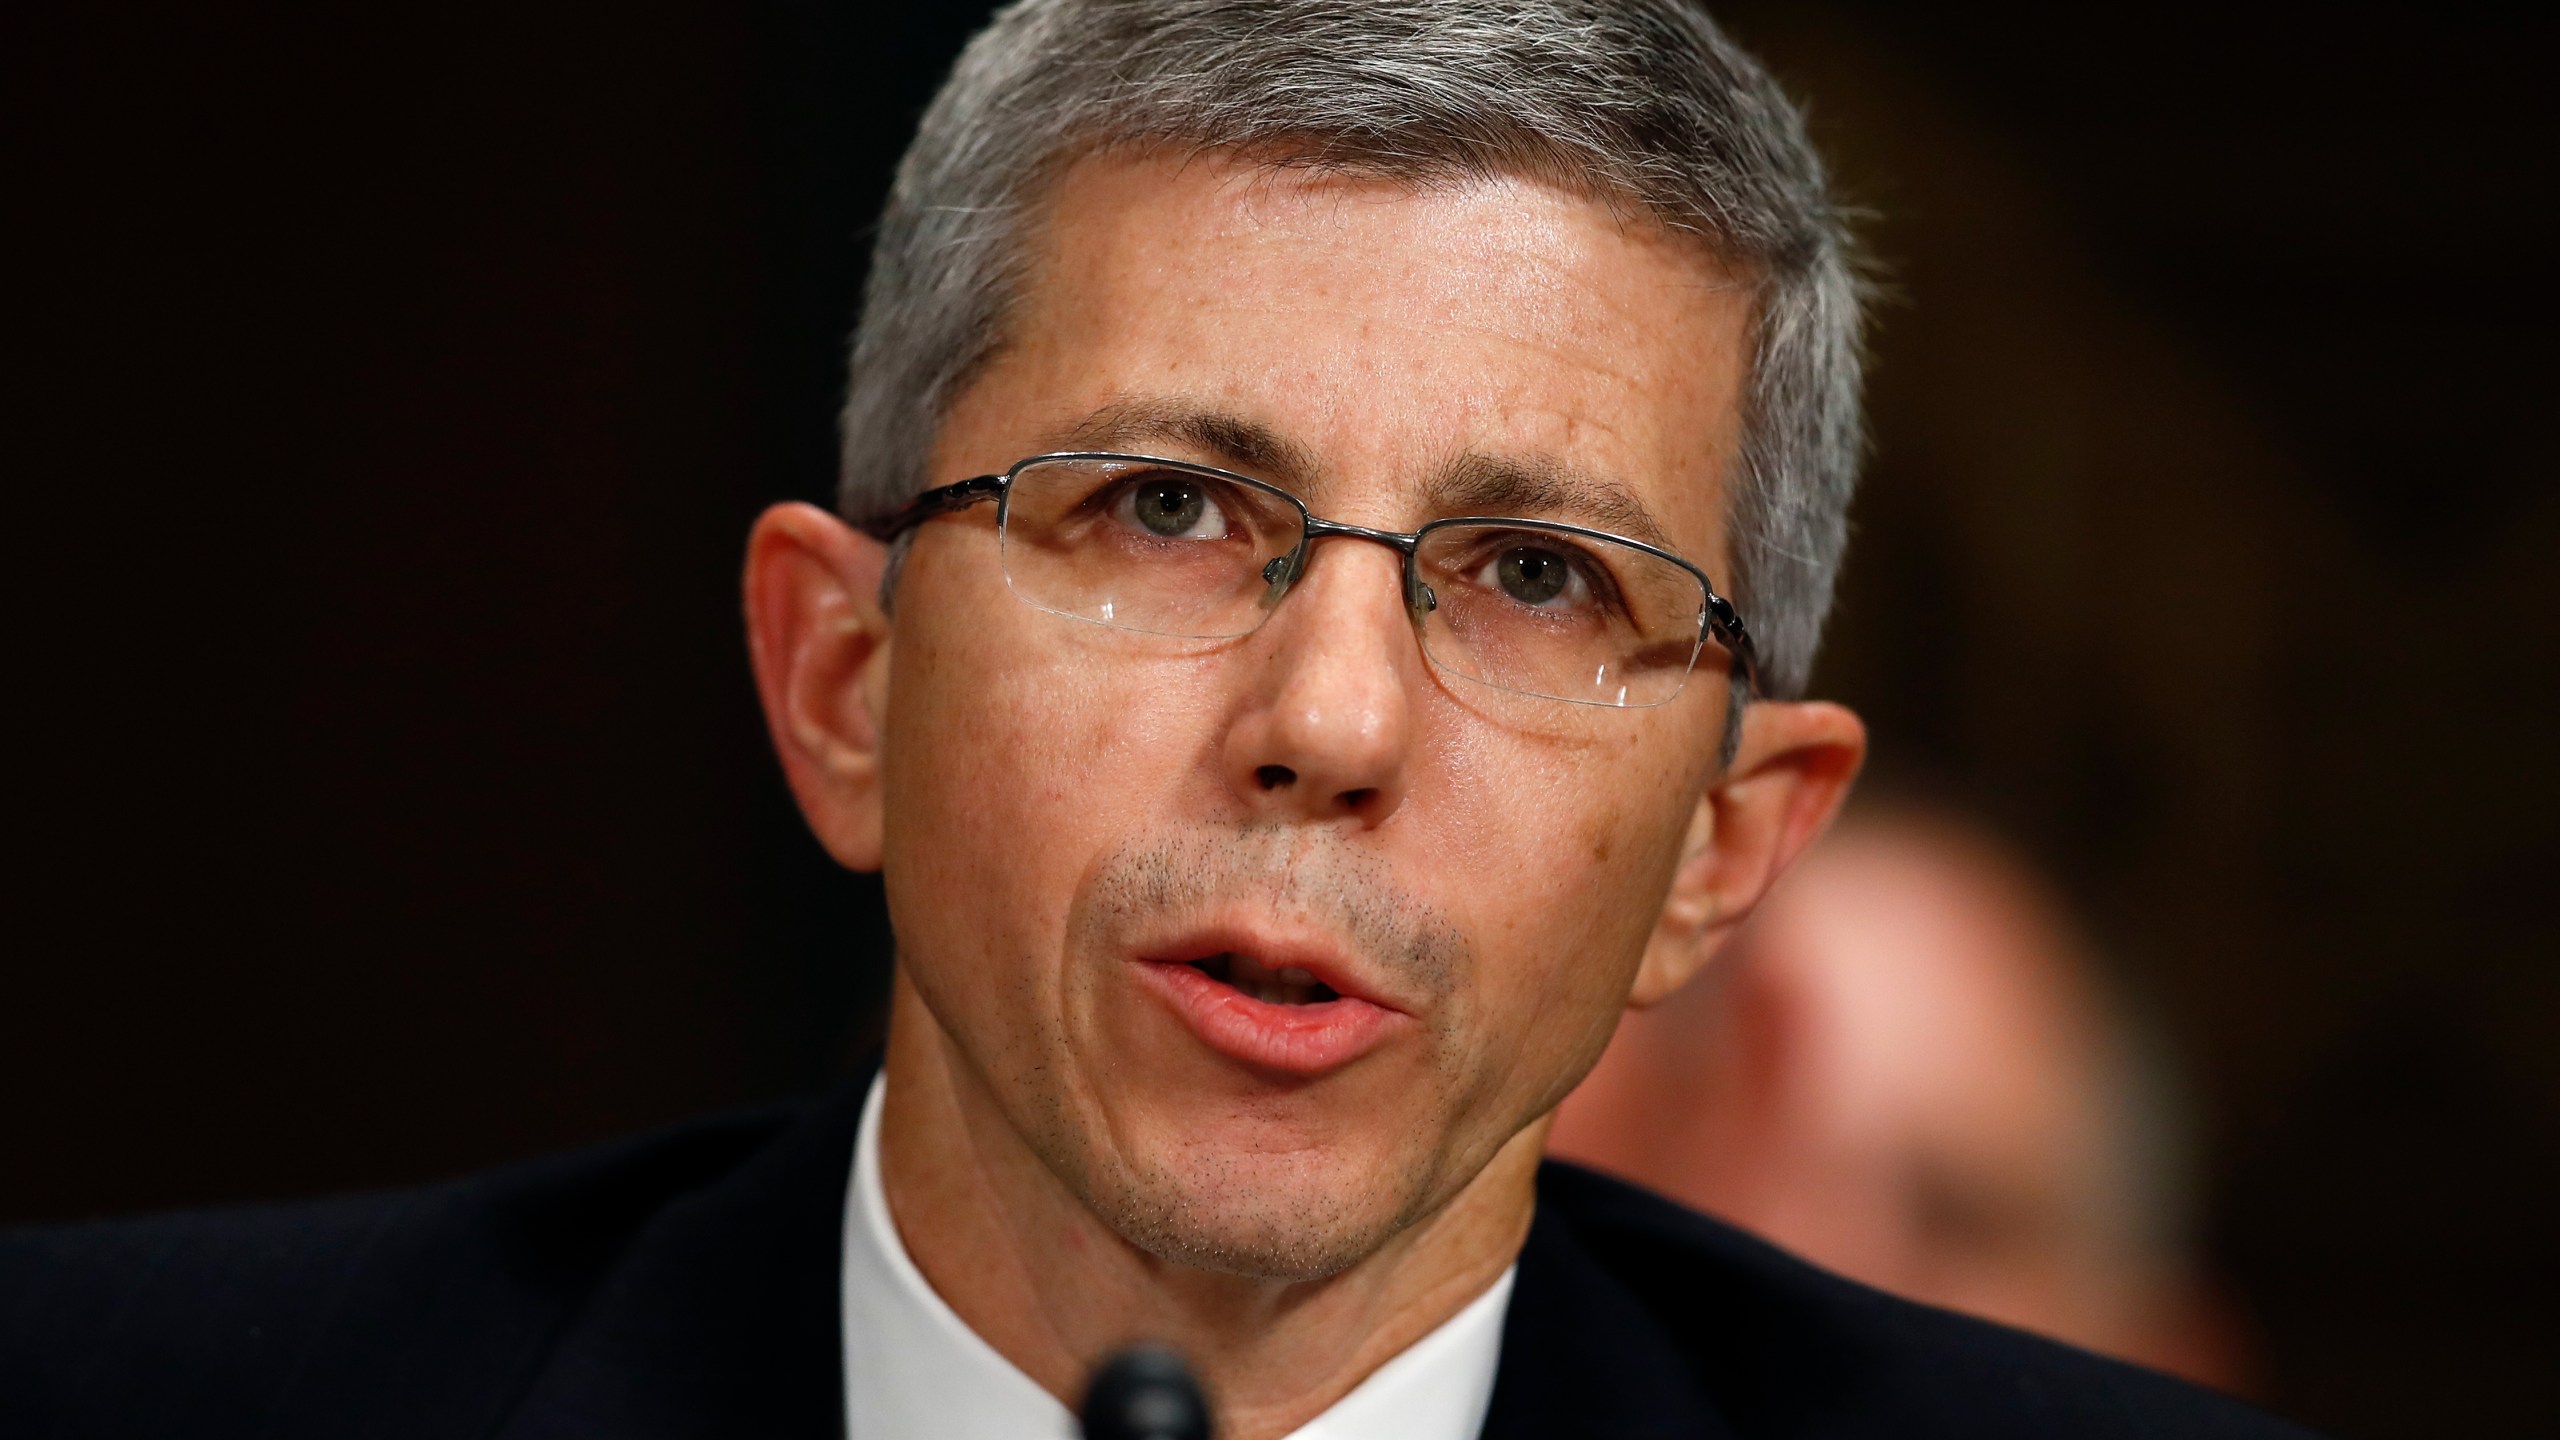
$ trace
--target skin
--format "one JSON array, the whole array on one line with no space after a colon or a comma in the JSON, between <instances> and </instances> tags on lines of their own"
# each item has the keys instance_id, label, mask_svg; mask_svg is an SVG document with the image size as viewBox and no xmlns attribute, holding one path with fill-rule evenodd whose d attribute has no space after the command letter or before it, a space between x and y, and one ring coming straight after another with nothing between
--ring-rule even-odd
<instances>
[{"instance_id":1,"label":"skin","mask_svg":"<svg viewBox=\"0 0 2560 1440\"><path fill-rule=\"evenodd\" d=\"M1070 1404L1097 1356L1141 1335L1172 1341L1203 1371L1228 1435L1254 1440L1294 1430L1487 1288L1525 1236L1548 1115L1601 1053L1623 1008L1660 999L1698 968L1835 808L1864 750L1856 718L1825 703L1754 704L1733 766L1715 763L1726 700L1717 651L1669 704L1626 712L1521 700L1437 671L1420 652L1388 549L1331 540L1262 627L1231 642L1168 641L1085 625L1023 605L1006 588L992 506L933 520L914 539L891 620L876 603L884 551L818 509L773 509L751 538L745 593L759 685L789 780L817 836L850 868L883 868L900 950L887 1059L883 1176L901 1236L935 1289L1001 1353ZM1328 518L1404 531L1434 517L1433 486L1469 455L1578 471L1623 487L1679 551L1724 574L1723 478L1737 446L1749 297L1692 244L1626 223L1590 199L1510 178L1429 188L1198 157L1087 160L1064 176L1006 345L955 400L932 459L939 485L1096 435L1096 416L1216 413L1254 428L1286 453L1228 454L1205 432L1110 434L1123 447L1280 476ZM1377 1046L1317 1075L1246 1065L1210 1047L1140 974L1149 945L1215 923L1260 943L1317 946L1393 1009Z\"/></svg>"}]
</instances>

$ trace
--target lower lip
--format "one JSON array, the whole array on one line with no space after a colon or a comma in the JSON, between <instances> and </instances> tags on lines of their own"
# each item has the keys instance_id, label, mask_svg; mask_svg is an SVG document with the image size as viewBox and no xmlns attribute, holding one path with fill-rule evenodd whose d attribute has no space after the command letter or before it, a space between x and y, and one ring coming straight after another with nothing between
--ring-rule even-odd
<instances>
[{"instance_id":1,"label":"lower lip","mask_svg":"<svg viewBox=\"0 0 2560 1440\"><path fill-rule=\"evenodd\" d=\"M1408 1017L1368 1001L1347 997L1303 1005L1272 1004L1253 998L1187 964L1141 960L1134 968L1212 1050L1245 1064L1298 1076L1315 1076L1339 1068L1381 1047Z\"/></svg>"}]
</instances>

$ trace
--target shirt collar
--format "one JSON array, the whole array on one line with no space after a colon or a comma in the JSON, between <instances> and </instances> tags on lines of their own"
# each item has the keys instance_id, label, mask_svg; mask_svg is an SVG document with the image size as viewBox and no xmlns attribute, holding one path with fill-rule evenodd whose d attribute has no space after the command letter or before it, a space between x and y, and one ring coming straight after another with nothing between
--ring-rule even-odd
<instances>
[{"instance_id":1,"label":"shirt collar","mask_svg":"<svg viewBox=\"0 0 2560 1440\"><path fill-rule=\"evenodd\" d=\"M847 1431L853 1440L1075 1440L1078 1428L1069 1410L976 1334L936 1293L913 1263L890 1215L881 1178L878 1132L886 1076L875 1077L864 1103L844 1210L841 1300ZM1292 1434L1288 1440L1473 1440L1482 1429L1493 1390L1507 1311L1516 1273L1515 1265L1458 1313L1383 1365L1340 1401Z\"/></svg>"}]
</instances>

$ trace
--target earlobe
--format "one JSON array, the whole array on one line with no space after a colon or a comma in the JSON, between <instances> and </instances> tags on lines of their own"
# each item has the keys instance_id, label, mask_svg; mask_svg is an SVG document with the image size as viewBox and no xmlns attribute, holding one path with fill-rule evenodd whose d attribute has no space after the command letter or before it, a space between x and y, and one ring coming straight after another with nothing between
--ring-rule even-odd
<instances>
[{"instance_id":1,"label":"earlobe","mask_svg":"<svg viewBox=\"0 0 2560 1440\"><path fill-rule=\"evenodd\" d=\"M886 561L885 548L814 505L778 504L760 517L750 537L743 579L746 619L759 696L787 779L812 830L838 862L857 870L878 869L881 851L881 724L886 712L889 624L877 597Z\"/></svg>"},{"instance_id":2,"label":"earlobe","mask_svg":"<svg viewBox=\"0 0 2560 1440\"><path fill-rule=\"evenodd\" d=\"M1742 742L1730 767L1705 791L1693 815L1673 883L1629 997L1631 1007L1648 1007L1679 989L1708 962L1792 860L1822 832L1843 802L1865 755L1865 731L1853 712L1831 703L1761 701L1744 716Z\"/></svg>"}]
</instances>

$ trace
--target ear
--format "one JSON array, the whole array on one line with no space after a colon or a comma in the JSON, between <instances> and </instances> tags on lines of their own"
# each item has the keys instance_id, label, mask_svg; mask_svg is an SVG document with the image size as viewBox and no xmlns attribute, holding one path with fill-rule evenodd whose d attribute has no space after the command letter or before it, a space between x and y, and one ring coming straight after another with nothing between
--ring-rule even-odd
<instances>
[{"instance_id":1,"label":"ear","mask_svg":"<svg viewBox=\"0 0 2560 1440\"><path fill-rule=\"evenodd\" d=\"M1643 1009L1679 989L1717 952L1788 864L1819 834L1837 812L1865 756L1866 740L1863 724L1845 707L1823 702L1756 701L1747 709L1736 758L1705 792L1694 811L1670 892L1639 969L1628 1004Z\"/></svg>"},{"instance_id":2,"label":"ear","mask_svg":"<svg viewBox=\"0 0 2560 1440\"><path fill-rule=\"evenodd\" d=\"M878 599L887 548L812 505L789 502L766 510L751 532L743 579L745 614L759 696L790 787L813 833L838 862L854 870L878 870L882 855L881 733L886 710L890 630Z\"/></svg>"}]
</instances>

